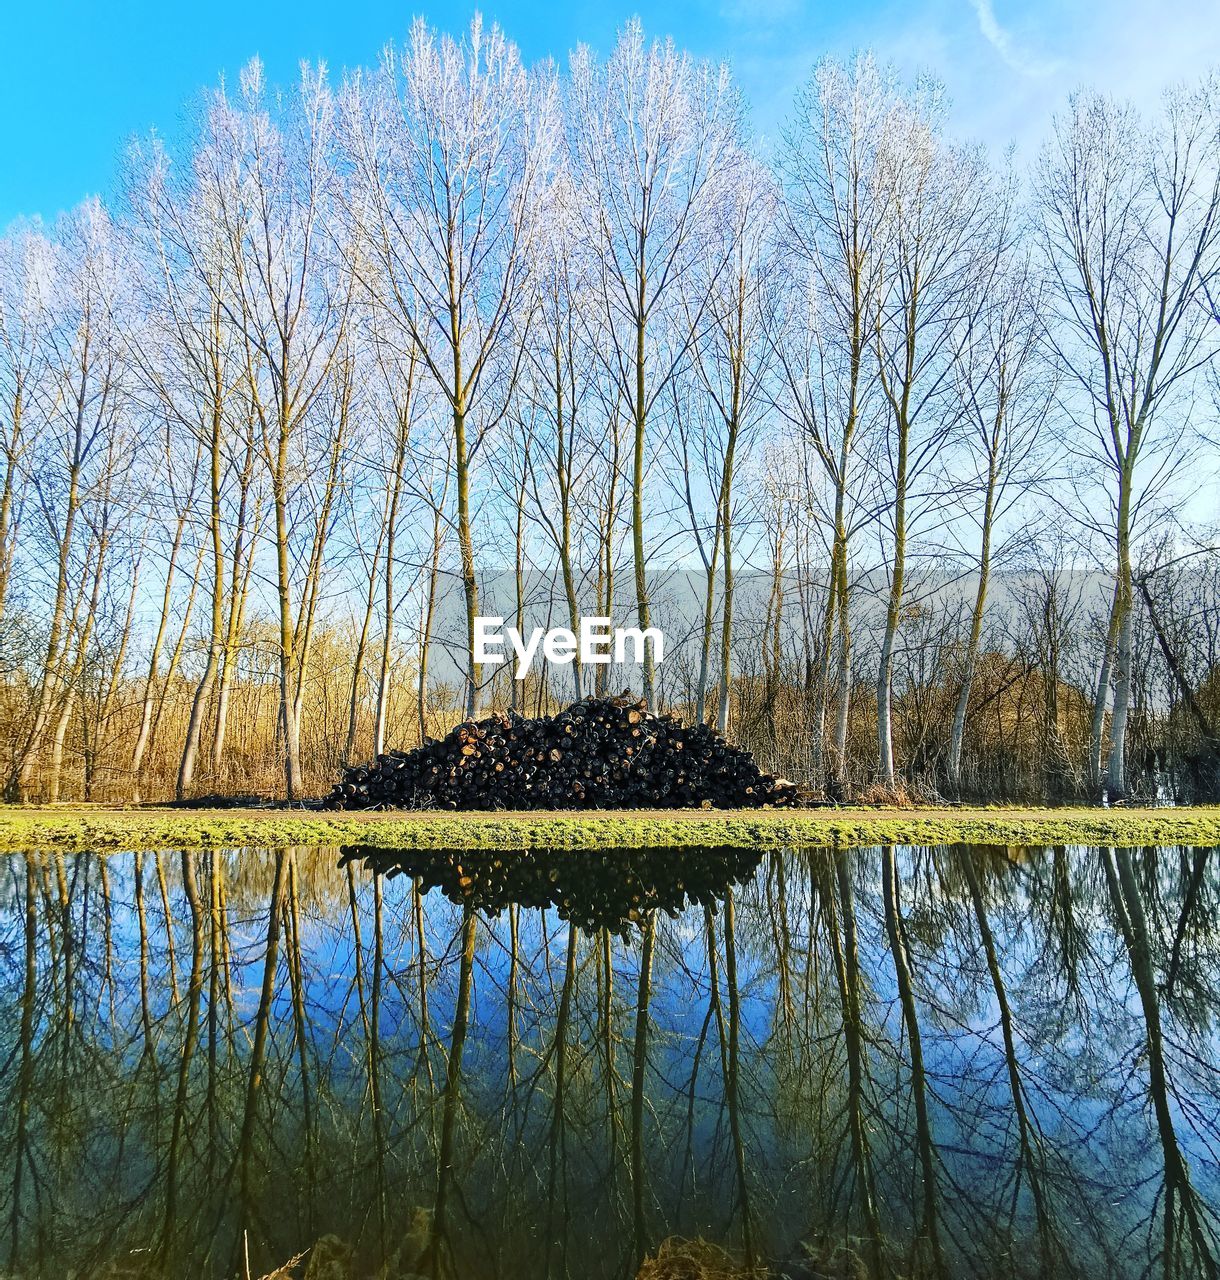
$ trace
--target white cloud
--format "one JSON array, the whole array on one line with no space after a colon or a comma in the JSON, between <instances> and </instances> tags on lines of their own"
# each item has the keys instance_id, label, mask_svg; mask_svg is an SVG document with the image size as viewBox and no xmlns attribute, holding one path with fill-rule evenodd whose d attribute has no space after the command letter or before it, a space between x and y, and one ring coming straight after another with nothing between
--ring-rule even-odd
<instances>
[{"instance_id":1,"label":"white cloud","mask_svg":"<svg viewBox=\"0 0 1220 1280\"><path fill-rule=\"evenodd\" d=\"M773 140L791 111L794 95L823 54L846 58L867 47L908 75L930 71L944 82L951 104L952 129L959 137L981 140L997 155L1014 143L1021 166L1033 160L1049 132L1052 118L1076 87L1093 86L1134 102L1141 111L1156 111L1162 88L1175 81L1191 81L1220 61L1220 22L1215 22L1215 0L1179 0L1175 6L1155 6L1141 0L1021 0L1021 6L997 0L867 0L853 7L819 5L803 0L760 0L761 10L743 0L721 0L721 25L709 33L701 52L728 56L752 106L754 126Z\"/></svg>"},{"instance_id":2,"label":"white cloud","mask_svg":"<svg viewBox=\"0 0 1220 1280\"><path fill-rule=\"evenodd\" d=\"M998 21L991 0L968 0L977 17L980 32L1008 67L1024 76L1040 79L1052 75L1059 70L1061 63L1040 59L1018 46L1012 36Z\"/></svg>"}]
</instances>

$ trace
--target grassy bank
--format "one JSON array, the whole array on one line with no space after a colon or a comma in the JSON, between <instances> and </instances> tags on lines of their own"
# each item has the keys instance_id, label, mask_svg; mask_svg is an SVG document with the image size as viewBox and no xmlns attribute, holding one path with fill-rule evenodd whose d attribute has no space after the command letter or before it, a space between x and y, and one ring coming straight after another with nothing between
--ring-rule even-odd
<instances>
[{"instance_id":1,"label":"grassy bank","mask_svg":"<svg viewBox=\"0 0 1220 1280\"><path fill-rule=\"evenodd\" d=\"M1220 808L1102 810L1081 808L830 809L805 811L726 812L722 811L457 814L449 813L373 813L335 814L285 809L189 810L76 806L39 808L0 807L0 848L131 849L364 844L385 848L494 848L499 849L730 845L770 848L785 846L862 846L892 843L935 844L960 842L1005 845L1069 844L1116 845L1186 844L1220 846Z\"/></svg>"}]
</instances>

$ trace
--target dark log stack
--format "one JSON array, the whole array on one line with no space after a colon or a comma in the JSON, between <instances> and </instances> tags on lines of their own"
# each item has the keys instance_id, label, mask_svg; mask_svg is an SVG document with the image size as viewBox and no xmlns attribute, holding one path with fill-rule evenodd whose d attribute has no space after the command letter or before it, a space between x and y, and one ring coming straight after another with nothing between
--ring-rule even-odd
<instances>
[{"instance_id":1,"label":"dark log stack","mask_svg":"<svg viewBox=\"0 0 1220 1280\"><path fill-rule=\"evenodd\" d=\"M512 713L460 724L445 737L408 752L387 752L368 765L349 767L322 805L334 809L394 808L468 810L525 809L654 808L791 806L799 803L796 784L763 773L748 751L732 745L704 724L686 726L671 715L650 715L643 702L624 697L580 700L555 716L526 719Z\"/></svg>"},{"instance_id":2,"label":"dark log stack","mask_svg":"<svg viewBox=\"0 0 1220 1280\"><path fill-rule=\"evenodd\" d=\"M730 888L751 878L763 855L752 849L699 847L682 849L678 858L673 849L547 850L502 852L461 850L384 850L361 846L344 847L340 865L358 860L374 873L393 877L404 874L416 879L424 892L437 888L451 901L495 916L512 903L531 909L554 908L560 918L590 932L605 928L626 937L649 911L661 910L674 917L690 904L715 909Z\"/></svg>"}]
</instances>

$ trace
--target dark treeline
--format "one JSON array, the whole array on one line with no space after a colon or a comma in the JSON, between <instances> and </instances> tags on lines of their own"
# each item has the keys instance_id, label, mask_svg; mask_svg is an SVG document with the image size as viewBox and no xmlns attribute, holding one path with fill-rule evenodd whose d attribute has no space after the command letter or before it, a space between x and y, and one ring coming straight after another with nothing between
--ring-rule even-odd
<instances>
[{"instance_id":1,"label":"dark treeline","mask_svg":"<svg viewBox=\"0 0 1220 1280\"><path fill-rule=\"evenodd\" d=\"M473 664L472 631L492 578L510 584L507 617L571 625L583 614L684 630L681 657L636 672L634 691L746 742L766 765L832 793L1066 798L1150 794L1167 782L1189 798L1215 794L1220 713L1220 563L1215 546L1217 299L1220 295L1220 82L1175 87L1150 114L1086 90L1063 103L1039 156L1024 164L950 135L940 86L902 80L867 56L814 67L777 140L758 143L730 74L627 27L606 59L580 48L565 67L526 68L505 36L476 22L460 43L418 24L381 67L332 81L314 66L287 92L266 85L260 65L205 95L176 140L132 145L109 203L92 200L51 227L15 224L0 241L0 769L10 799L129 799L253 789L295 797L324 790L338 764L416 742L488 709L553 707L607 687L603 668L553 667L518 685L503 668Z\"/></svg>"},{"instance_id":2,"label":"dark treeline","mask_svg":"<svg viewBox=\"0 0 1220 1280\"><path fill-rule=\"evenodd\" d=\"M0 929L0 1261L7 1276L228 1277L263 1274L310 1249L310 1277L626 1278L667 1239L703 1237L763 1277L1214 1280L1220 1270L1220 1077L1217 1056L1217 854L1201 850L875 849L844 852L692 854L682 881L671 849L515 855L370 851L373 865L407 871L388 879L326 850L12 856L5 860Z\"/></svg>"}]
</instances>

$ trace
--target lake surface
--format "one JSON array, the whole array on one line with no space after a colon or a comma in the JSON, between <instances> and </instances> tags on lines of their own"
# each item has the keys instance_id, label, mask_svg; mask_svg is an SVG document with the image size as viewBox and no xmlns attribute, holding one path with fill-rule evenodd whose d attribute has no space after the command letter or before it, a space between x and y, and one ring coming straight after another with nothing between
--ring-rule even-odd
<instances>
[{"instance_id":1,"label":"lake surface","mask_svg":"<svg viewBox=\"0 0 1220 1280\"><path fill-rule=\"evenodd\" d=\"M0 1275L227 1277L264 1274L313 1247L308 1277L623 1278L671 1237L714 1241L738 1259L790 1277L1216 1276L1220 1247L1220 853L1208 850L897 848L850 851L641 850L586 853L376 853L358 849L6 855L0 872Z\"/></svg>"}]
</instances>

